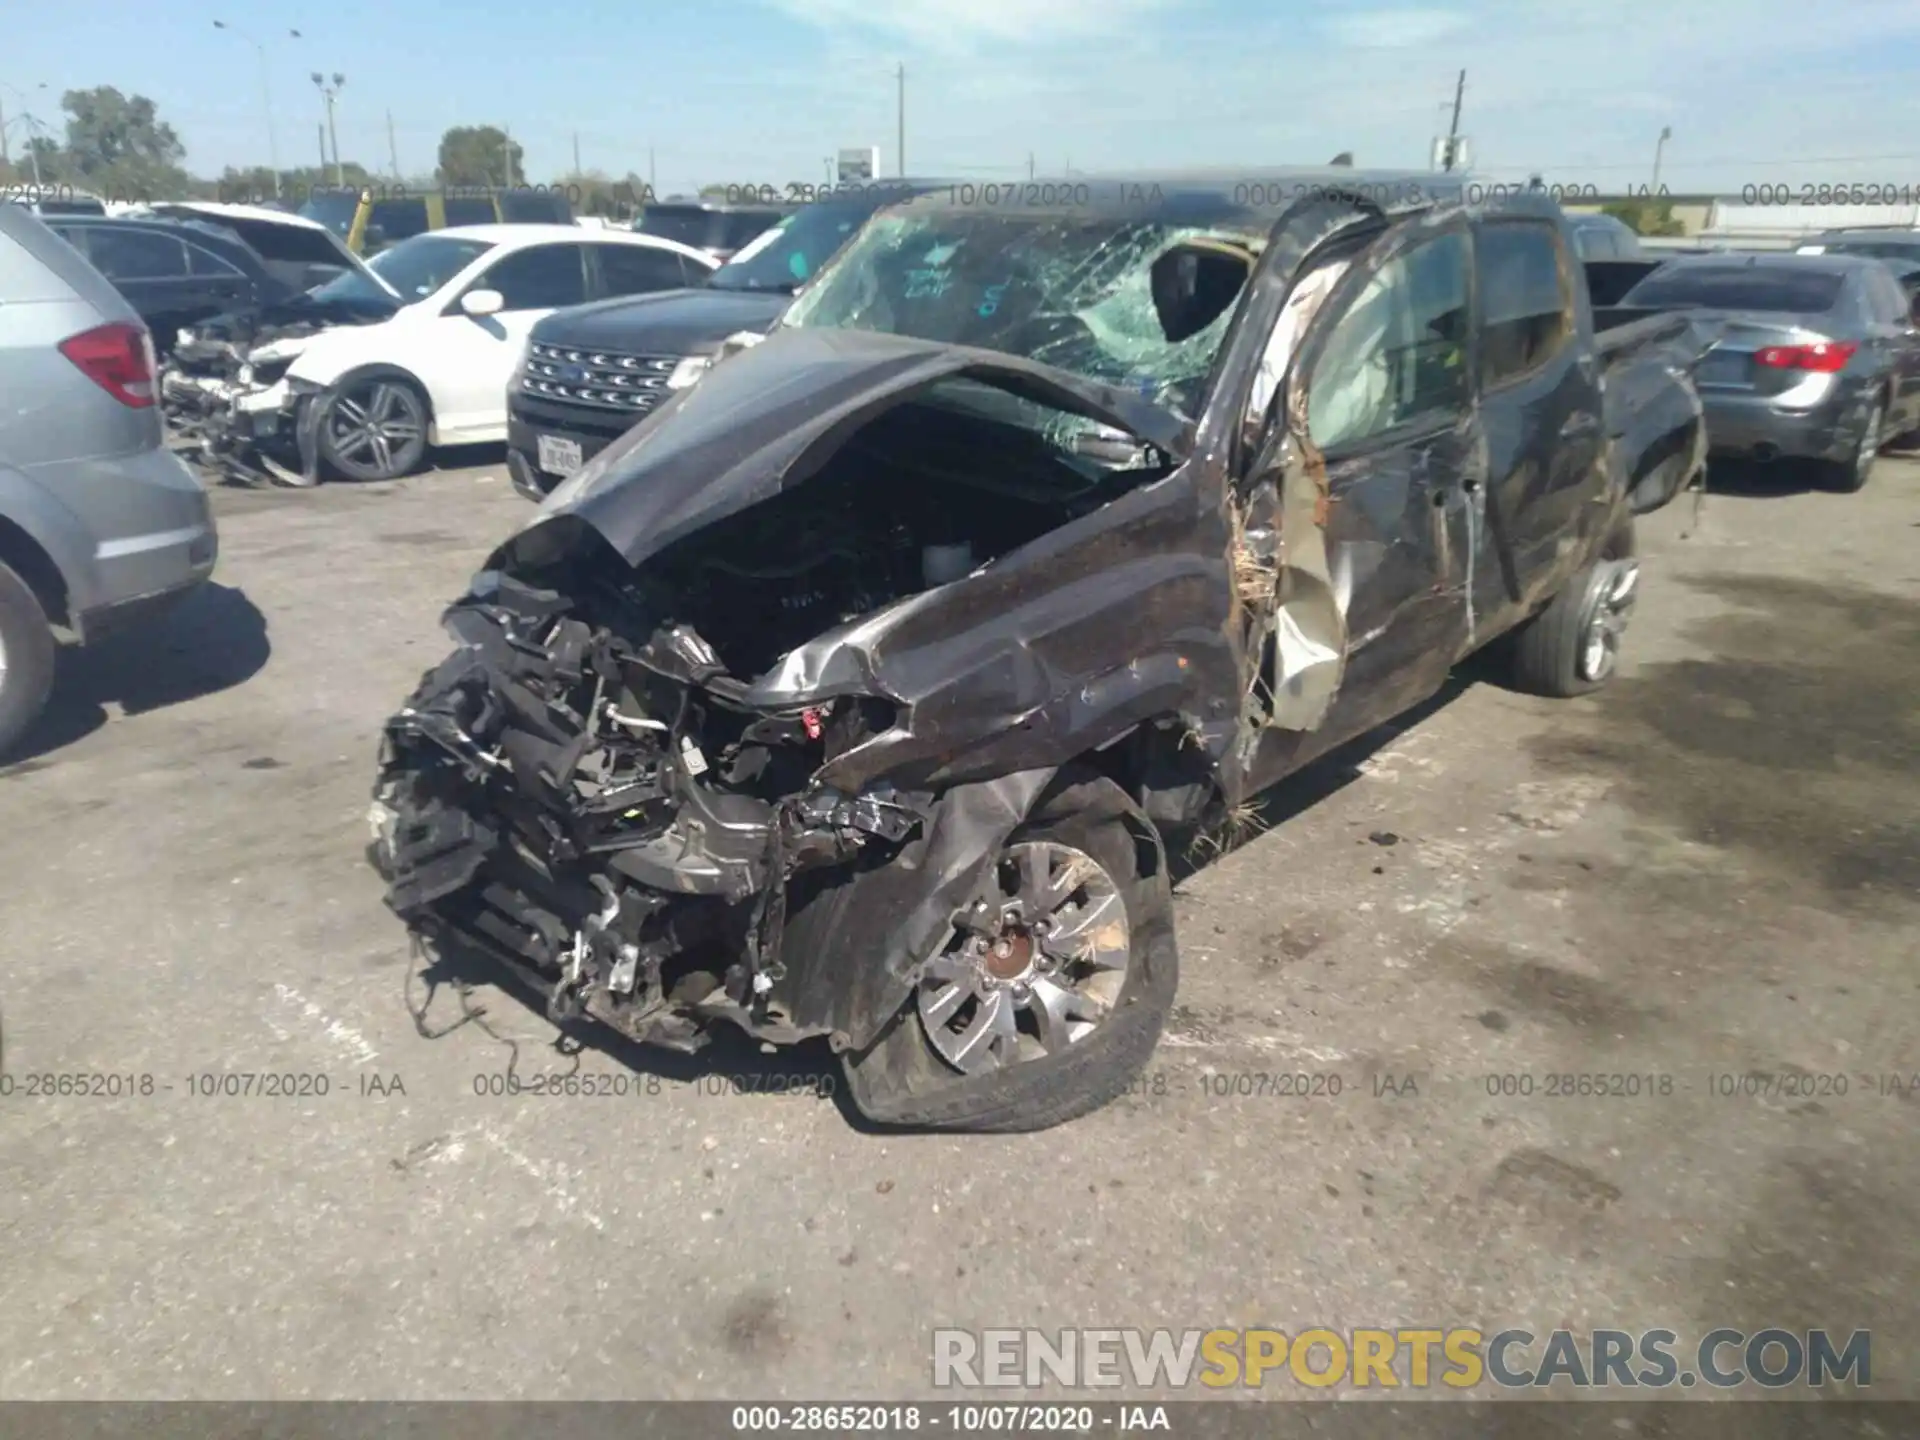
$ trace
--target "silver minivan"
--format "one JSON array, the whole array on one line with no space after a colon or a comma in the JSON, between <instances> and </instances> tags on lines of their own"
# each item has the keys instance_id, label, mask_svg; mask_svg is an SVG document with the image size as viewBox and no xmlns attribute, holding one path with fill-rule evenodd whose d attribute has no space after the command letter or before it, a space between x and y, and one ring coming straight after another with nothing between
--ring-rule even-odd
<instances>
[{"instance_id":1,"label":"silver minivan","mask_svg":"<svg viewBox=\"0 0 1920 1440\"><path fill-rule=\"evenodd\" d=\"M0 759L31 729L51 690L57 641L85 643L154 617L212 574L218 540L206 495L195 475L163 444L152 339L136 312L90 264L22 205L0 204Z\"/></svg>"}]
</instances>

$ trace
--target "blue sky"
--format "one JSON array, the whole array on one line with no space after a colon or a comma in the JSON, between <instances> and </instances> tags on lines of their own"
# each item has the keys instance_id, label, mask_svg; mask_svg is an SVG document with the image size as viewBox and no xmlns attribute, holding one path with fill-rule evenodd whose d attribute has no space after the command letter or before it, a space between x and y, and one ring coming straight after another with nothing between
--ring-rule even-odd
<instances>
[{"instance_id":1,"label":"blue sky","mask_svg":"<svg viewBox=\"0 0 1920 1440\"><path fill-rule=\"evenodd\" d=\"M914 173L1023 177L1031 153L1039 173L1175 165L1316 163L1351 148L1362 165L1424 167L1460 67L1469 70L1464 123L1479 172L1514 179L1537 169L1557 183L1644 184L1662 125L1672 126L1662 177L1677 188L1868 181L1920 186L1920 95L1911 66L1920 49L1920 5L1911 0L1841 0L1810 11L1802 0L1439 0L1429 4L1305 4L1298 0L883 0L588 0L529 5L523 0L249 0L170 0L166 5L98 2L16 7L0 59L0 98L12 117L26 91L52 121L61 89L107 83L152 97L182 135L196 174L268 159L256 51L211 21L223 17L267 44L282 163L315 162L320 101L307 75L316 69L346 74L338 115L342 156L384 168L390 108L403 171L430 169L441 130L455 123L505 123L527 150L530 179L545 180L570 166L575 134L585 166L646 175L650 145L660 188L823 179L823 159L840 146L879 145L886 174L896 167L894 65L907 66L907 162Z\"/></svg>"}]
</instances>

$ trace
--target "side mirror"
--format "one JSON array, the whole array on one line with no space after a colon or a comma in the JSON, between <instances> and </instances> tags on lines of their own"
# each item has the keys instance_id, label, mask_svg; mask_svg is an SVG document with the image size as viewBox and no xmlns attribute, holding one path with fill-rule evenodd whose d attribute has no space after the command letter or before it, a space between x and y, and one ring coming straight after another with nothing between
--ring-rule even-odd
<instances>
[{"instance_id":1,"label":"side mirror","mask_svg":"<svg viewBox=\"0 0 1920 1440\"><path fill-rule=\"evenodd\" d=\"M480 317L492 315L502 310L504 306L504 297L496 290L483 288L469 291L462 296L460 302L461 309L469 316Z\"/></svg>"}]
</instances>

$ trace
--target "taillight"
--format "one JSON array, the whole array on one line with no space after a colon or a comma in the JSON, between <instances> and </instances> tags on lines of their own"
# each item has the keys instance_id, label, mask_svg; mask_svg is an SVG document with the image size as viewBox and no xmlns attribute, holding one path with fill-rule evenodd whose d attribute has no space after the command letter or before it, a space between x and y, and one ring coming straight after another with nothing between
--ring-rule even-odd
<instances>
[{"instance_id":1,"label":"taillight","mask_svg":"<svg viewBox=\"0 0 1920 1440\"><path fill-rule=\"evenodd\" d=\"M1831 374L1841 371L1859 348L1854 342L1823 341L1812 344L1764 347L1754 353L1754 364L1763 367Z\"/></svg>"},{"instance_id":2,"label":"taillight","mask_svg":"<svg viewBox=\"0 0 1920 1440\"><path fill-rule=\"evenodd\" d=\"M135 408L151 407L155 402L156 359L149 332L144 326L113 322L76 335L60 343L59 350L85 374L122 404Z\"/></svg>"}]
</instances>

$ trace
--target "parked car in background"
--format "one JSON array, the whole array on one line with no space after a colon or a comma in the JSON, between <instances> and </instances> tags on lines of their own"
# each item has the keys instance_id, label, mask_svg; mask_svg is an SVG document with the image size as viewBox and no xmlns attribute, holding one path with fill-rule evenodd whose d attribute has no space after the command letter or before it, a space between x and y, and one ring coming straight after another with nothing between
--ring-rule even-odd
<instances>
[{"instance_id":1,"label":"parked car in background","mask_svg":"<svg viewBox=\"0 0 1920 1440\"><path fill-rule=\"evenodd\" d=\"M48 228L77 249L132 304L152 334L156 350L163 359L171 351L177 330L218 313L288 300L300 292L274 273L262 257L230 230L201 221L70 216L48 217Z\"/></svg>"},{"instance_id":2,"label":"parked car in background","mask_svg":"<svg viewBox=\"0 0 1920 1440\"><path fill-rule=\"evenodd\" d=\"M418 468L430 446L497 441L507 437L506 388L535 322L552 311L598 298L682 287L716 267L698 250L646 236L565 225L459 226L410 238L313 292L288 327L263 326L246 316L202 327L179 343L163 389L178 427L191 434L201 456L237 477L311 486L325 473L354 480L389 480Z\"/></svg>"},{"instance_id":3,"label":"parked car in background","mask_svg":"<svg viewBox=\"0 0 1920 1440\"><path fill-rule=\"evenodd\" d=\"M904 179L860 185L800 208L751 240L732 260L700 281L699 288L610 300L556 313L535 324L526 360L515 375L509 395L509 473L518 492L536 501L671 395L699 379L730 336L769 332L798 292L878 209L946 185L946 181Z\"/></svg>"},{"instance_id":4,"label":"parked car in background","mask_svg":"<svg viewBox=\"0 0 1920 1440\"><path fill-rule=\"evenodd\" d=\"M1074 207L968 206L934 194L876 214L800 296L771 336L716 365L579 471L495 554L445 619L459 645L386 725L373 818L390 908L453 965L476 948L517 969L559 1019L589 1017L634 1040L693 1050L724 1025L771 1045L825 1038L862 1113L879 1123L994 1132L1040 1129L1122 1094L1148 1060L1175 999L1179 963L1167 852L1303 764L1433 695L1459 659L1505 636L1518 683L1549 696L1589 692L1612 675L1636 594L1635 496L1660 504L1703 463L1705 440L1687 373L1707 342L1690 316L1657 315L1598 330L1568 232L1544 192L1469 206L1451 177L1347 171L1069 181Z\"/></svg>"},{"instance_id":5,"label":"parked car in background","mask_svg":"<svg viewBox=\"0 0 1920 1440\"><path fill-rule=\"evenodd\" d=\"M664 238L702 250L723 264L759 235L794 211L791 205L745 203L737 204L713 202L695 197L647 203L632 226L633 232Z\"/></svg>"},{"instance_id":6,"label":"parked car in background","mask_svg":"<svg viewBox=\"0 0 1920 1440\"><path fill-rule=\"evenodd\" d=\"M472 187L405 193L395 186L329 189L315 188L297 213L324 225L354 253L369 256L412 236L450 228L494 224L569 224L574 218L565 188L541 186L503 187Z\"/></svg>"},{"instance_id":7,"label":"parked car in background","mask_svg":"<svg viewBox=\"0 0 1920 1440\"><path fill-rule=\"evenodd\" d=\"M58 635L86 645L128 625L149 621L212 573L218 541L205 493L189 469L164 446L155 388L157 362L150 335L132 306L92 266L23 206L0 204L0 757L13 748L32 726L51 692Z\"/></svg>"},{"instance_id":8,"label":"parked car in background","mask_svg":"<svg viewBox=\"0 0 1920 1440\"><path fill-rule=\"evenodd\" d=\"M1866 484L1883 443L1920 427L1920 305L1903 291L1886 265L1869 256L1838 253L1759 253L1675 258L1628 291L1621 304L1628 309L1695 308L1724 321L1723 338L1696 373L1714 454L1763 461L1786 459L1815 463L1832 488L1855 492Z\"/></svg>"},{"instance_id":9,"label":"parked car in background","mask_svg":"<svg viewBox=\"0 0 1920 1440\"><path fill-rule=\"evenodd\" d=\"M1581 213L1568 215L1568 224L1577 254L1582 261L1636 260L1641 258L1643 253L1638 234L1629 226L1615 217L1601 213Z\"/></svg>"},{"instance_id":10,"label":"parked car in background","mask_svg":"<svg viewBox=\"0 0 1920 1440\"><path fill-rule=\"evenodd\" d=\"M126 213L123 218L162 218L182 220L220 227L250 247L271 273L294 290L307 290L346 273L364 273L366 264L324 226L281 209L268 206L199 201L151 202Z\"/></svg>"}]
</instances>

